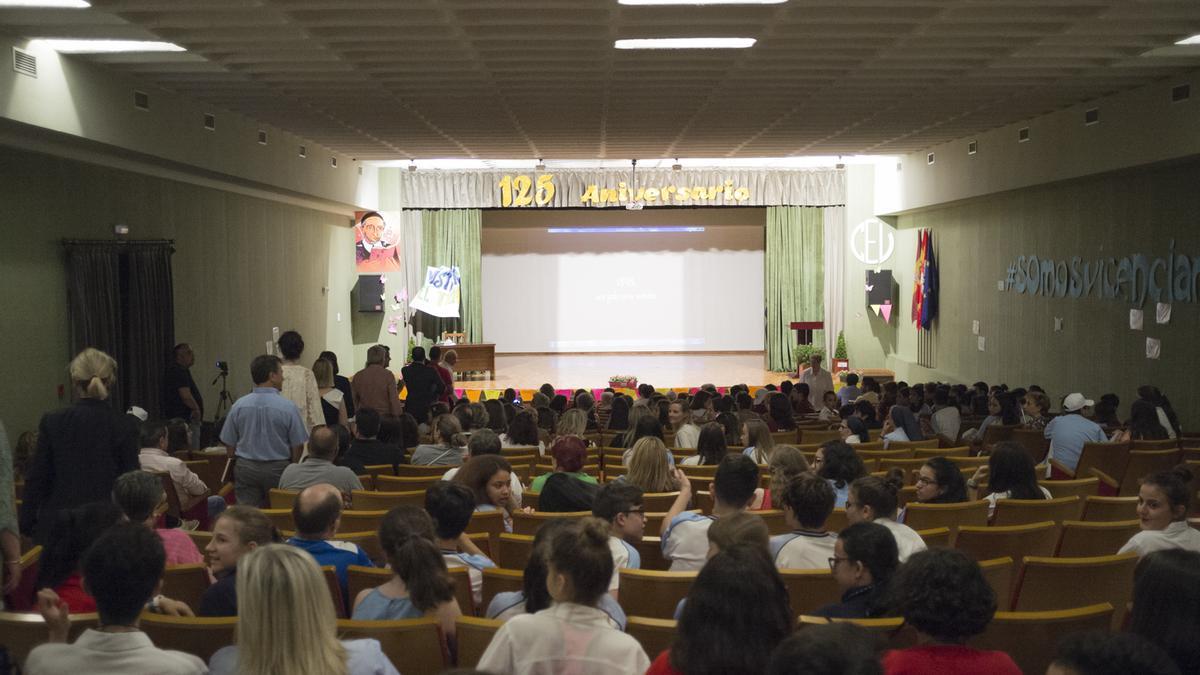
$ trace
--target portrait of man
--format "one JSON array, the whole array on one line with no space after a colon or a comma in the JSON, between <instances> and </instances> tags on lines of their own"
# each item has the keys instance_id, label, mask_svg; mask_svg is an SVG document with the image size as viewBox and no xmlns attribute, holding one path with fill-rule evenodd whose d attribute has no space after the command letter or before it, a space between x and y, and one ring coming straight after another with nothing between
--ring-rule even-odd
<instances>
[{"instance_id":1,"label":"portrait of man","mask_svg":"<svg viewBox=\"0 0 1200 675\"><path fill-rule=\"evenodd\" d=\"M389 227L381 214L373 210L357 214L355 231L356 239L355 247L357 273L364 274L397 271L401 269L398 232Z\"/></svg>"}]
</instances>

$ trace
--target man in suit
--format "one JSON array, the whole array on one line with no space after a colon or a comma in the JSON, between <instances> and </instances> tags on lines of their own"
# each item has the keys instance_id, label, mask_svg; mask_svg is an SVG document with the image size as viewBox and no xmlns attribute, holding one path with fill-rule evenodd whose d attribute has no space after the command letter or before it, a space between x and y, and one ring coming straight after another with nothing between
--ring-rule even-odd
<instances>
[{"instance_id":1,"label":"man in suit","mask_svg":"<svg viewBox=\"0 0 1200 675\"><path fill-rule=\"evenodd\" d=\"M445 389L444 383L438 373L427 361L424 347L417 346L412 349L412 361L401 369L402 382L406 388L405 411L411 414L420 423L427 422L429 406Z\"/></svg>"}]
</instances>

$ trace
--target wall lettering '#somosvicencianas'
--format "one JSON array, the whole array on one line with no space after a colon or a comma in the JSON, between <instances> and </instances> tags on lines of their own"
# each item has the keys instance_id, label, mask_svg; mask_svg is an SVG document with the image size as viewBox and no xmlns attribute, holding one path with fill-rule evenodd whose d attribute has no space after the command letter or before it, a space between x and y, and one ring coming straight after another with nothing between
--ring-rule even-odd
<instances>
[{"instance_id":1,"label":"wall lettering '#somosvicencianas'","mask_svg":"<svg viewBox=\"0 0 1200 675\"><path fill-rule=\"evenodd\" d=\"M1134 306L1142 306L1148 298L1152 302L1198 302L1197 279L1200 275L1200 256L1192 257L1175 252L1175 242L1171 239L1166 257L1153 257L1139 252L1119 258L1098 258L1087 261L1076 255L1068 261L1032 256L1020 256L1008 266L1003 282L1004 290L1034 296L1079 298L1084 297L1119 300L1126 299Z\"/></svg>"}]
</instances>

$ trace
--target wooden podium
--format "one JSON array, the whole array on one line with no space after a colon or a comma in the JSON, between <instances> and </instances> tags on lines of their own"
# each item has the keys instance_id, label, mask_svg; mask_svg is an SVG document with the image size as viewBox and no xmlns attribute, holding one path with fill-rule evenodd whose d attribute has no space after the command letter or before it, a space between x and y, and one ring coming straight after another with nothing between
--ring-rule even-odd
<instances>
[{"instance_id":1,"label":"wooden podium","mask_svg":"<svg viewBox=\"0 0 1200 675\"><path fill-rule=\"evenodd\" d=\"M813 336L813 331L820 330L824 328L823 322L791 322L789 327L797 332L797 344L812 344Z\"/></svg>"}]
</instances>

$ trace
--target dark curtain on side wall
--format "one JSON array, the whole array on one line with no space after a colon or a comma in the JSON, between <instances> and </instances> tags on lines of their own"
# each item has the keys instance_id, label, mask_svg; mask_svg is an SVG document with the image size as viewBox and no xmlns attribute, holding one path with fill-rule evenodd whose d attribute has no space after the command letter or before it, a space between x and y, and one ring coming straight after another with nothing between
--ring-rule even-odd
<instances>
[{"instance_id":1,"label":"dark curtain on side wall","mask_svg":"<svg viewBox=\"0 0 1200 675\"><path fill-rule=\"evenodd\" d=\"M65 243L69 298L69 315L72 355L91 345L108 353L118 361L118 386L112 396L112 403L119 411L135 405L145 408L153 418L160 416L164 369L174 344L173 284L171 266L172 244L168 242L91 242L71 241Z\"/></svg>"}]
</instances>

